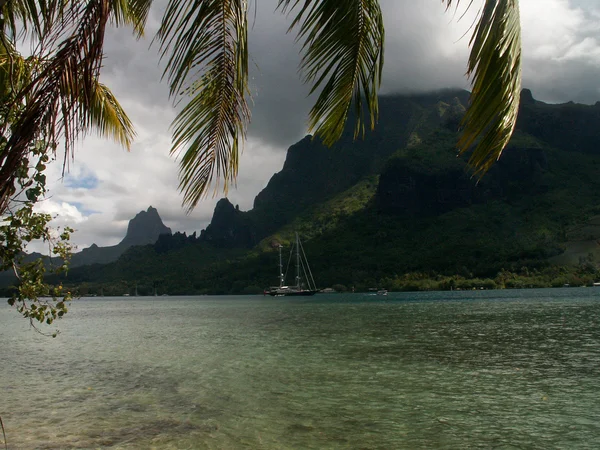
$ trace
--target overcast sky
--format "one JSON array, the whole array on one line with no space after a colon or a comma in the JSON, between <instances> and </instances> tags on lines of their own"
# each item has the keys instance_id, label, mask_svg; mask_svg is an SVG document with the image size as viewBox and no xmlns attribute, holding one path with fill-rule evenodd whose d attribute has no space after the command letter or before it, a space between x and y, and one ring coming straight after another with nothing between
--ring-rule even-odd
<instances>
[{"instance_id":1,"label":"overcast sky","mask_svg":"<svg viewBox=\"0 0 600 450\"><path fill-rule=\"evenodd\" d=\"M94 243L103 246L116 244L125 236L128 220L151 205L157 208L163 220L173 231L198 232L210 222L215 203L221 196L206 199L189 215L185 214L178 191L177 160L169 156L170 144L169 126L175 115L166 86L160 82L161 68L155 47L150 47L150 41L161 17L159 7L152 11L148 26L148 37L137 42L127 29L112 30L106 37L104 67L101 80L112 89L134 123L138 135L130 153L111 142L90 135L79 145L67 176L61 181L61 164L50 164L48 171L50 198L41 203L41 209L58 216L54 225L69 225L77 230L72 239L80 250ZM298 79L299 46L295 44L293 35L286 35L289 19L274 11L276 0L253 0L251 16L252 30L249 35L251 61L252 121L240 164L237 188L231 189L228 198L244 210L252 208L254 198L266 185L271 176L282 168L287 148L304 135L310 103L306 97L307 89ZM572 101L592 104L600 100L600 0L521 0L521 18L523 31L524 87L531 88L536 99L553 103ZM469 14L459 21L460 14L445 13L440 0L380 0L384 14L386 29L385 64L382 93L423 91L448 87L469 88L464 75L468 51L468 30L481 0L476 0Z\"/></svg>"}]
</instances>

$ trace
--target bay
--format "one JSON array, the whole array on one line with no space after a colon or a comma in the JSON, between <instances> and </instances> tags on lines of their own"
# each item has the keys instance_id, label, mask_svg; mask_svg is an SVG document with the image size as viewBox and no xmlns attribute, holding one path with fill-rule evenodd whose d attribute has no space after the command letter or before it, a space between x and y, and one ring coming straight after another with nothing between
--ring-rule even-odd
<instances>
[{"instance_id":1,"label":"bay","mask_svg":"<svg viewBox=\"0 0 600 450\"><path fill-rule=\"evenodd\" d=\"M360 294L322 294L311 298L227 297L94 298L74 300L65 319L56 322L61 332L55 340L37 334L4 301L0 308L0 409L10 449L67 448L317 449L532 448L600 448L600 288L572 288L562 289L412 293L391 293L387 298Z\"/></svg>"}]
</instances>

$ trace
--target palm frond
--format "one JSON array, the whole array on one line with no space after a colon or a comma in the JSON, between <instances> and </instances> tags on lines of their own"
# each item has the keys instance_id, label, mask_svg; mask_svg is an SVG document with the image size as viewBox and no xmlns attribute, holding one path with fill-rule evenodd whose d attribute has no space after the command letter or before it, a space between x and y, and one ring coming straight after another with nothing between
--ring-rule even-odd
<instances>
[{"instance_id":1,"label":"palm frond","mask_svg":"<svg viewBox=\"0 0 600 450\"><path fill-rule=\"evenodd\" d=\"M69 0L0 0L0 10L5 19L3 23L3 32L14 41L31 36L33 41L38 41L37 48L44 48L49 43L54 43L64 32L69 33L69 25L76 23L77 15L85 6L85 2L81 2Z\"/></svg>"},{"instance_id":2,"label":"palm frond","mask_svg":"<svg viewBox=\"0 0 600 450\"><path fill-rule=\"evenodd\" d=\"M378 104L377 91L381 82L383 62L384 28L382 16L378 0L279 0L278 7L284 12L299 9L289 29L299 26L298 39L303 41L303 50L305 54L301 63L304 80L312 85L311 93L322 88L317 100L309 115L309 128L322 138L325 145L331 145L342 135L352 103L356 113L355 137L364 133L365 107L369 115L371 127L375 125L378 118Z\"/></svg>"},{"instance_id":3,"label":"palm frond","mask_svg":"<svg viewBox=\"0 0 600 450\"><path fill-rule=\"evenodd\" d=\"M90 110L80 106L84 103L90 105L97 92L97 81L102 61L104 34L110 10L110 0L91 0L86 2L76 2L80 9L69 13L69 17L77 18L75 30L58 45L57 50L33 77L30 83L18 92L14 104L24 103L23 110L11 125L11 131L4 150L0 156L0 199L5 199L10 191L15 172L28 151L30 145L40 139L45 140L49 148L55 148L61 137L65 143L65 158L72 153L74 142L81 133L86 131L87 118ZM60 29L55 36L65 32Z\"/></svg>"},{"instance_id":4,"label":"palm frond","mask_svg":"<svg viewBox=\"0 0 600 450\"><path fill-rule=\"evenodd\" d=\"M154 0L113 0L111 5L112 9L111 18L116 25L120 26L124 24L132 26L136 35L139 37L143 36L146 22L148 17L149 11Z\"/></svg>"},{"instance_id":5,"label":"palm frond","mask_svg":"<svg viewBox=\"0 0 600 450\"><path fill-rule=\"evenodd\" d=\"M459 152L464 153L476 145L468 162L474 169L476 175L482 176L501 155L512 135L517 121L521 88L521 32L518 0L486 0L481 12L470 42L471 50L468 66L467 75L472 78L472 90L470 98L470 104L461 124L462 131L458 144ZM448 8L452 6L453 0L442 0Z\"/></svg>"},{"instance_id":6,"label":"palm frond","mask_svg":"<svg viewBox=\"0 0 600 450\"><path fill-rule=\"evenodd\" d=\"M95 128L101 136L111 138L129 151L135 132L131 121L111 91L103 84L96 82L90 103L82 103L83 118L86 122L84 126L88 129Z\"/></svg>"},{"instance_id":7,"label":"palm frond","mask_svg":"<svg viewBox=\"0 0 600 450\"><path fill-rule=\"evenodd\" d=\"M3 105L0 108L4 108L8 107L11 100L21 87L26 84L30 78L31 68L28 62L16 49L12 42L0 34L0 97L3 101Z\"/></svg>"},{"instance_id":8,"label":"palm frond","mask_svg":"<svg viewBox=\"0 0 600 450\"><path fill-rule=\"evenodd\" d=\"M235 182L238 169L240 141L244 139L250 115L246 99L248 93L247 0L207 0L201 1L171 0L165 12L158 35L161 45L161 55L168 60L164 75L169 79L171 96L177 99L190 98L173 122L173 145L171 153L183 153L180 163L179 186L184 195L183 204L191 211L206 193L211 181L216 180L215 193L222 178L226 193L229 183Z\"/></svg>"},{"instance_id":9,"label":"palm frond","mask_svg":"<svg viewBox=\"0 0 600 450\"><path fill-rule=\"evenodd\" d=\"M38 36L42 34L44 19L43 13L45 4L44 0L38 2L31 0L0 0L0 12L3 18L3 27L2 32L12 39L26 35L31 27L34 33Z\"/></svg>"}]
</instances>

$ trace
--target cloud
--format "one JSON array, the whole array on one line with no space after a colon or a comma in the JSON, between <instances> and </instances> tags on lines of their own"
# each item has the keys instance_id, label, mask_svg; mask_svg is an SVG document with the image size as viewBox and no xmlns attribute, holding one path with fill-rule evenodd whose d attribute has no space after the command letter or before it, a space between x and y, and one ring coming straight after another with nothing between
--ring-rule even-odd
<instances>
[{"instance_id":1,"label":"cloud","mask_svg":"<svg viewBox=\"0 0 600 450\"><path fill-rule=\"evenodd\" d=\"M551 103L573 101L590 104L600 100L600 43L597 38L600 31L600 3L595 1L539 0L521 1L521 11L523 34L523 71L524 85L532 89L535 97Z\"/></svg>"},{"instance_id":2,"label":"cloud","mask_svg":"<svg viewBox=\"0 0 600 450\"><path fill-rule=\"evenodd\" d=\"M78 231L72 239L80 246L117 244L124 236L128 220L151 205L157 208L166 225L175 231L197 232L207 226L220 195L213 197L212 193L188 216L181 206L182 197L178 192L177 160L169 155L171 143L169 126L176 113L161 77L164 66L160 61L156 44L149 50L151 39L157 28L165 0L160 0L151 11L147 38L136 40L128 29L109 30L106 40L106 56L101 80L110 87L132 119L138 135L129 153L112 142L100 139L92 133L79 145L68 175L61 181L61 157L47 169L51 197L40 206L59 216L54 222L59 225L74 224ZM283 165L286 149L306 133L306 123L312 100L298 73L301 45L295 42L295 35L285 33L291 19L275 11L276 0L255 0L251 5L249 43L251 62L250 86L253 99L251 123L241 159L237 187L228 191L230 200L244 210L252 207L253 199ZM593 103L600 99L599 82L600 46L599 41L600 3L595 0L521 0L523 42L524 86L532 88L535 98L550 102L574 101ZM386 27L386 49L382 93L415 92L447 87L469 87L465 76L471 23L483 0L474 0L473 8L459 21L462 11L447 13L439 0L380 0Z\"/></svg>"}]
</instances>

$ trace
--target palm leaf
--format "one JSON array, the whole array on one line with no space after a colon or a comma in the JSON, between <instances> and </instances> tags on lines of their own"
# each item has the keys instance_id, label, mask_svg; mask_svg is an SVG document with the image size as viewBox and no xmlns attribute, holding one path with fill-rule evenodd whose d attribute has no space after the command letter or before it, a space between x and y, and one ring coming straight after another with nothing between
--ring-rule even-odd
<instances>
[{"instance_id":1,"label":"palm leaf","mask_svg":"<svg viewBox=\"0 0 600 450\"><path fill-rule=\"evenodd\" d=\"M98 78L103 57L104 33L112 11L111 0L91 0L84 2L68 2L70 9L58 10L60 17L54 28L45 33L45 46L61 39L54 47L54 53L38 57L39 67L28 84L18 91L13 103L25 105L11 124L11 129L7 140L5 148L0 157L0 205L5 204L10 194L15 174L28 152L31 145L39 140L44 140L49 148L55 149L59 140L63 140L65 144L65 161L72 152L75 140L91 126L95 125L100 132L104 132L128 147L134 135L131 124L114 98L105 87L99 85ZM63 0L47 0L59 2Z\"/></svg>"},{"instance_id":2,"label":"palm leaf","mask_svg":"<svg viewBox=\"0 0 600 450\"><path fill-rule=\"evenodd\" d=\"M4 100L0 108L5 108L9 107L10 100L22 86L26 84L30 78L31 68L29 63L16 49L12 42L7 39L0 39L0 98Z\"/></svg>"},{"instance_id":3,"label":"palm leaf","mask_svg":"<svg viewBox=\"0 0 600 450\"><path fill-rule=\"evenodd\" d=\"M470 105L461 124L462 132L458 144L459 152L463 153L475 147L469 159L469 163L474 169L476 175L482 176L501 155L509 141L516 125L521 91L521 32L518 0L486 0L481 12L470 42L471 49L467 73L472 79L472 90L470 98ZM449 8L453 4L453 0L442 0Z\"/></svg>"},{"instance_id":4,"label":"palm leaf","mask_svg":"<svg viewBox=\"0 0 600 450\"><path fill-rule=\"evenodd\" d=\"M111 18L115 24L115 25L120 26L124 24L132 26L137 36L140 37L144 35L144 29L153 0L112 0L111 4L112 10Z\"/></svg>"},{"instance_id":5,"label":"palm leaf","mask_svg":"<svg viewBox=\"0 0 600 450\"><path fill-rule=\"evenodd\" d=\"M0 0L0 12L3 18L3 27L2 32L11 38L15 39L20 36L24 36L32 27L33 31L38 37L42 35L42 31L44 27L44 20L48 16L44 17L45 5L45 1L23 0Z\"/></svg>"},{"instance_id":6,"label":"palm leaf","mask_svg":"<svg viewBox=\"0 0 600 450\"><path fill-rule=\"evenodd\" d=\"M303 41L303 50L305 54L301 63L304 80L312 85L311 93L322 88L317 100L309 115L309 130L315 130L315 134L321 136L326 145L332 145L342 134L352 103L356 112L355 138L360 134L364 134L365 107L369 114L371 127L374 127L378 117L378 106L377 91L381 81L383 61L384 30L382 14L377 0L353 0L349 1L331 0L280 0L278 6L284 12L299 9L289 29L299 26L298 39Z\"/></svg>"},{"instance_id":7,"label":"palm leaf","mask_svg":"<svg viewBox=\"0 0 600 450\"><path fill-rule=\"evenodd\" d=\"M208 0L200 1L172 0L166 9L158 35L160 40L162 57L167 59L167 67L164 75L168 77L171 96L177 99L190 98L173 122L173 145L171 153L183 153L180 163L180 187L184 196L183 203L190 211L206 193L211 180L217 179L216 192L219 180L223 179L225 192L237 176L240 141L244 139L250 115L246 99L248 93L247 4L246 0Z\"/></svg>"},{"instance_id":8,"label":"palm leaf","mask_svg":"<svg viewBox=\"0 0 600 450\"><path fill-rule=\"evenodd\" d=\"M86 122L84 123L85 129L95 128L101 136L111 138L124 147L128 149L130 148L135 132L131 121L111 91L103 84L96 82L90 104L82 103L82 107L86 109L83 118Z\"/></svg>"}]
</instances>

